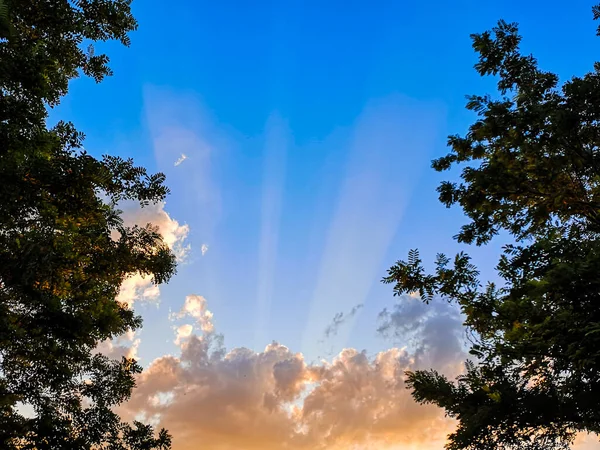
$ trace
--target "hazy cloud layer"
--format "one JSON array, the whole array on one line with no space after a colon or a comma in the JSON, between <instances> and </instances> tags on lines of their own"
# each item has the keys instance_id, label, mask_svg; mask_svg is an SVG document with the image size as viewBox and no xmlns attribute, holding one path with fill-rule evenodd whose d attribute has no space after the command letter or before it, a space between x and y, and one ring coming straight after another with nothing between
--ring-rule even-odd
<instances>
[{"instance_id":1,"label":"hazy cloud layer","mask_svg":"<svg viewBox=\"0 0 600 450\"><path fill-rule=\"evenodd\" d=\"M188 295L181 310L171 315L172 320L181 322L175 329L175 338L181 350L179 356L167 355L154 360L138 379L138 387L124 409L129 415L153 420L168 428L174 434L174 450L211 449L310 449L385 448L395 445L422 444L422 449L441 448L453 422L445 419L440 409L415 404L404 384L404 371L424 366L428 359L419 352L412 352L405 348L392 348L371 357L354 349L343 349L333 360L311 365L301 355L274 341L260 353L243 348L225 349L222 336L216 332L212 316L203 297ZM436 352L460 348L458 337L448 325L437 331L426 325L415 331L427 342L430 350ZM451 352L446 356L444 368L454 373L463 356Z\"/></svg>"}]
</instances>

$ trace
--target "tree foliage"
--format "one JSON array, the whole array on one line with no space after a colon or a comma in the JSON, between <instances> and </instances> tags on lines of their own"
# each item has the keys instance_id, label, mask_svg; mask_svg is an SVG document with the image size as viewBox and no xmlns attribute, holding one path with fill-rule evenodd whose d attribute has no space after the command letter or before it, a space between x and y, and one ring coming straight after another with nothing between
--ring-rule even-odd
<instances>
[{"instance_id":1,"label":"tree foliage","mask_svg":"<svg viewBox=\"0 0 600 450\"><path fill-rule=\"evenodd\" d=\"M170 447L170 436L162 429L156 436L152 427L136 422L132 425L122 422L113 407L128 399L141 368L134 359L112 360L93 351L98 343L139 327L142 320L116 299L123 280L135 274L150 275L155 283L166 282L175 271L175 259L155 227L124 226L117 204L126 199L146 204L163 200L168 192L162 174L151 175L131 161L109 156L96 159L82 149L83 135L70 123L61 122L50 130L46 125L47 107L56 105L67 92L69 81L82 73L99 81L110 73L107 55L95 55L89 42L111 40L129 44L128 33L137 27L130 11L130 0L5 0L0 4L0 218L0 447L4 449L86 449L137 450Z\"/></svg>"},{"instance_id":2,"label":"tree foliage","mask_svg":"<svg viewBox=\"0 0 600 450\"><path fill-rule=\"evenodd\" d=\"M458 254L454 260L439 254L433 275L426 273L417 251L412 251L407 261L397 261L383 281L394 284L395 294L418 291L425 302L439 296L458 303L476 339L470 350L476 361L466 363L466 373L453 382L435 371L408 372L408 383L417 402L437 404L458 421L458 429L449 436L448 449L568 449L577 431L600 433L600 184L600 64L594 64L594 71L559 84L557 75L540 69L534 57L522 54L517 26L502 21L490 32L472 35L473 47L480 57L475 69L483 76L496 76L499 96L469 96L467 107L479 116L464 136L449 136L450 154L432 162L433 169L443 171L455 166L462 167L461 182L443 182L438 189L440 201L447 206L458 204L470 220L455 237L461 242L483 245L503 229L513 235L516 243L505 246L497 267L503 286L481 283L477 269L466 254ZM593 9L594 19L600 18L600 6Z\"/></svg>"}]
</instances>

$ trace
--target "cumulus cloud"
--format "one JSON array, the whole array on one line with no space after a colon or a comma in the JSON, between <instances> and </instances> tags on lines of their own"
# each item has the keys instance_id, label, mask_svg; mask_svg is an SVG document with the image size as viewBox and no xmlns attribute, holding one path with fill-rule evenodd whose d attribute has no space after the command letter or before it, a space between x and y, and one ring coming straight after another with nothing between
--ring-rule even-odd
<instances>
[{"instance_id":1,"label":"cumulus cloud","mask_svg":"<svg viewBox=\"0 0 600 450\"><path fill-rule=\"evenodd\" d=\"M165 242L180 261L184 260L189 250L189 246L185 246L184 242L189 232L189 225L181 225L164 210L165 203L161 202L149 205L143 208L131 201L120 205L122 212L121 216L125 226L144 226L151 224L157 227ZM152 277L134 274L123 280L116 300L131 309L136 302L144 301L157 302L160 295L159 286L152 283ZM100 343L95 350L113 359L119 359L123 356L137 359L137 351L140 343L140 339L134 339L134 335L131 331L113 340L107 340ZM113 233L113 239L119 238L116 229Z\"/></svg>"},{"instance_id":2,"label":"cumulus cloud","mask_svg":"<svg viewBox=\"0 0 600 450\"><path fill-rule=\"evenodd\" d=\"M462 371L462 362L466 355L466 336L463 324L463 319L457 306L437 297L430 304L426 304L416 295L404 295L399 297L397 302L391 310L385 309L379 314L379 323L378 332L383 336L407 346L423 366L436 368L459 362L453 371Z\"/></svg>"},{"instance_id":3,"label":"cumulus cloud","mask_svg":"<svg viewBox=\"0 0 600 450\"><path fill-rule=\"evenodd\" d=\"M96 348L94 352L97 353L101 353L110 358L119 360L123 357L130 358L137 360L139 359L137 352L142 339L136 337L136 334L132 331L131 331L113 340L106 340L101 342Z\"/></svg>"},{"instance_id":4,"label":"cumulus cloud","mask_svg":"<svg viewBox=\"0 0 600 450\"><path fill-rule=\"evenodd\" d=\"M573 446L573 450L596 450L600 449L600 441L599 443L600 436L596 434L580 433L576 438Z\"/></svg>"},{"instance_id":5,"label":"cumulus cloud","mask_svg":"<svg viewBox=\"0 0 600 450\"><path fill-rule=\"evenodd\" d=\"M183 152L180 157L175 161L174 166L176 167L180 165L184 161L188 158Z\"/></svg>"},{"instance_id":6,"label":"cumulus cloud","mask_svg":"<svg viewBox=\"0 0 600 450\"><path fill-rule=\"evenodd\" d=\"M191 248L183 244L189 233L189 226L186 224L181 224L170 216L165 210L165 202L159 202L142 208L135 204L129 203L120 206L123 211L121 216L126 226L132 226L134 225L145 226L149 224L156 226L164 241L172 250L180 261L185 259L190 249Z\"/></svg>"},{"instance_id":7,"label":"cumulus cloud","mask_svg":"<svg viewBox=\"0 0 600 450\"><path fill-rule=\"evenodd\" d=\"M342 312L337 313L334 317L332 322L326 328L324 333L326 338L336 335L340 326L344 324L347 320L355 316L359 309L363 307L363 304L358 304L352 308L349 312L345 314Z\"/></svg>"},{"instance_id":8,"label":"cumulus cloud","mask_svg":"<svg viewBox=\"0 0 600 450\"><path fill-rule=\"evenodd\" d=\"M206 333L210 333L213 332L214 328L212 321L213 314L207 308L207 303L204 297L196 295L190 295L186 297L184 305L179 313L171 314L171 319L178 319L188 316L195 319L199 325L201 330Z\"/></svg>"},{"instance_id":9,"label":"cumulus cloud","mask_svg":"<svg viewBox=\"0 0 600 450\"><path fill-rule=\"evenodd\" d=\"M200 296L188 296L181 310L171 316L172 320L194 321L175 328L180 354L163 356L153 361L139 377L131 399L122 412L132 417L154 417L174 435L174 450L191 450L201 447L209 450L258 449L337 449L378 447L383 449L393 445L419 445L421 449L440 448L453 425L438 408L416 405L405 386L405 371L419 367L419 355L405 348L393 348L371 357L354 349L344 349L334 359L316 364L308 364L303 356L276 342L257 352L244 348L225 349L222 336L218 334L205 299ZM447 360L451 366L458 362Z\"/></svg>"},{"instance_id":10,"label":"cumulus cloud","mask_svg":"<svg viewBox=\"0 0 600 450\"><path fill-rule=\"evenodd\" d=\"M179 261L184 261L190 249L189 245L184 245L190 229L187 224L182 225L165 211L165 202L159 202L142 208L132 202L129 202L119 206L122 210L122 218L125 226L144 226L151 224L157 227L166 245L172 250ZM131 308L136 301L157 301L161 292L157 285L152 284L151 277L134 274L125 280L122 284L117 300ZM114 239L118 233L115 231Z\"/></svg>"},{"instance_id":11,"label":"cumulus cloud","mask_svg":"<svg viewBox=\"0 0 600 450\"><path fill-rule=\"evenodd\" d=\"M206 243L202 244L201 249L201 253L203 257L207 252L209 248L209 247Z\"/></svg>"},{"instance_id":12,"label":"cumulus cloud","mask_svg":"<svg viewBox=\"0 0 600 450\"><path fill-rule=\"evenodd\" d=\"M190 324L185 324L178 327L175 327L176 335L174 342L178 346L182 344L185 340L191 336L193 330L193 326Z\"/></svg>"},{"instance_id":13,"label":"cumulus cloud","mask_svg":"<svg viewBox=\"0 0 600 450\"><path fill-rule=\"evenodd\" d=\"M144 276L137 274L135 274L126 279L122 284L119 293L117 297L117 301L126 304L130 309L136 301L156 301L160 295L160 291L157 285L152 284L150 276Z\"/></svg>"}]
</instances>

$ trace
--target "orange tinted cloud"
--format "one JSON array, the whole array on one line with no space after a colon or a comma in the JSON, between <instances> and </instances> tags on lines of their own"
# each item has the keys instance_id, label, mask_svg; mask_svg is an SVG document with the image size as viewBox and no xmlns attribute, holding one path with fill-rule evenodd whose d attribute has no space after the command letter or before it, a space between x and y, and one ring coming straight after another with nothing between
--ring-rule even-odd
<instances>
[{"instance_id":1,"label":"orange tinted cloud","mask_svg":"<svg viewBox=\"0 0 600 450\"><path fill-rule=\"evenodd\" d=\"M189 245L184 245L189 232L189 226L180 224L164 210L165 202L160 202L143 207L130 202L125 202L121 207L123 211L121 217L125 226L131 227L135 225L144 227L149 223L158 228L164 242L173 252L180 262L186 259L190 249ZM152 284L152 277L135 274L125 279L116 300L130 307L137 301L158 301L160 291L157 285ZM117 239L119 235L118 230L113 230L113 238Z\"/></svg>"},{"instance_id":2,"label":"orange tinted cloud","mask_svg":"<svg viewBox=\"0 0 600 450\"><path fill-rule=\"evenodd\" d=\"M174 450L302 449L395 448L406 448L418 444L420 449L441 448L452 425L439 408L416 405L404 383L404 371L419 366L418 354L399 348L393 348L371 357L354 349L345 349L332 360L310 365L303 356L278 343L271 343L261 353L240 347L227 352L223 345L223 337L216 332L204 298L188 295L184 308L173 317L193 319L193 331L202 330L200 335L179 327L178 341L182 352L177 356L164 356L153 361L139 378L131 400L124 408L126 413L159 420L174 436ZM459 361L455 359L446 361L448 368L453 371ZM445 339L457 339L451 332Z\"/></svg>"},{"instance_id":3,"label":"orange tinted cloud","mask_svg":"<svg viewBox=\"0 0 600 450\"><path fill-rule=\"evenodd\" d=\"M101 342L93 352L101 353L110 358L119 360L123 357L138 359L137 352L141 340L135 336L137 335L131 331L113 340L106 340Z\"/></svg>"},{"instance_id":4,"label":"orange tinted cloud","mask_svg":"<svg viewBox=\"0 0 600 450\"><path fill-rule=\"evenodd\" d=\"M173 252L180 262L184 260L189 251L189 245L184 245L189 231L188 225L181 225L164 210L165 203L161 202L149 205L143 208L132 202L125 202L120 206L123 211L121 217L125 226L131 227L137 225L143 227L150 223L157 228L165 243ZM126 305L130 308L137 302L158 302L160 295L160 290L158 285L152 283L152 277L139 274L134 274L124 280L116 300ZM137 359L137 350L140 344L140 338L133 339L135 334L131 331L113 340L105 340L96 347L95 351L114 359L119 359L123 356ZM118 230L113 230L113 239L119 239Z\"/></svg>"}]
</instances>

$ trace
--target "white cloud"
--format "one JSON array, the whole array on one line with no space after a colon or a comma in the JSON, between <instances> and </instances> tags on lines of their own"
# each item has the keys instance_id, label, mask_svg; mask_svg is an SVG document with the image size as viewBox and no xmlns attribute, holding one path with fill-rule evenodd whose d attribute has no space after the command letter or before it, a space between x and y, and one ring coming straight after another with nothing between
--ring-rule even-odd
<instances>
[{"instance_id":1,"label":"white cloud","mask_svg":"<svg viewBox=\"0 0 600 450\"><path fill-rule=\"evenodd\" d=\"M203 257L207 252L209 248L209 247L206 243L202 244L201 249L201 253Z\"/></svg>"},{"instance_id":2,"label":"white cloud","mask_svg":"<svg viewBox=\"0 0 600 450\"><path fill-rule=\"evenodd\" d=\"M151 277L135 274L126 279L122 284L116 300L127 305L131 309L135 301L156 301L160 294L160 288L156 285L152 284Z\"/></svg>"},{"instance_id":3,"label":"white cloud","mask_svg":"<svg viewBox=\"0 0 600 450\"><path fill-rule=\"evenodd\" d=\"M196 295L188 295L185 300L184 305L180 312L176 314L171 314L171 318L174 319L182 318L188 316L194 318L200 326L200 329L205 333L212 333L214 329L214 326L212 322L213 314L207 308L207 303L204 297Z\"/></svg>"},{"instance_id":4,"label":"white cloud","mask_svg":"<svg viewBox=\"0 0 600 450\"><path fill-rule=\"evenodd\" d=\"M180 157L175 161L174 166L176 167L180 165L184 161L188 158L183 152Z\"/></svg>"}]
</instances>

